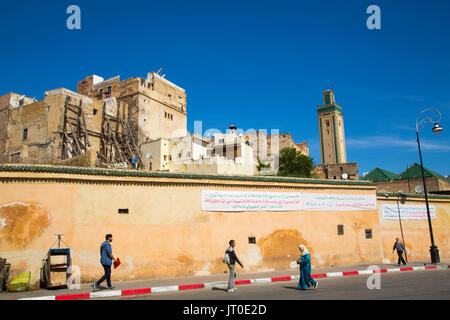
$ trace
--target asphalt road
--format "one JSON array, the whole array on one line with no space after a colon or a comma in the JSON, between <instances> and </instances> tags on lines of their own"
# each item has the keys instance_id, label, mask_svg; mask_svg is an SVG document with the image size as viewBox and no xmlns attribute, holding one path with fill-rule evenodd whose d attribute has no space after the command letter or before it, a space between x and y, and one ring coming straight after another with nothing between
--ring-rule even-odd
<instances>
[{"instance_id":1,"label":"asphalt road","mask_svg":"<svg viewBox=\"0 0 450 320\"><path fill-rule=\"evenodd\" d=\"M118 297L108 299L137 300L247 300L323 300L333 299L340 300L346 299L365 300L372 300L381 299L385 300L398 299L415 300L419 299L450 300L450 270L419 271L386 273L380 274L380 289L368 289L367 285L368 275L364 275L318 279L319 283L318 289L296 290L297 282L293 281L244 285L239 285L237 292L227 293L223 287L190 290L178 292L157 293L145 295Z\"/></svg>"}]
</instances>

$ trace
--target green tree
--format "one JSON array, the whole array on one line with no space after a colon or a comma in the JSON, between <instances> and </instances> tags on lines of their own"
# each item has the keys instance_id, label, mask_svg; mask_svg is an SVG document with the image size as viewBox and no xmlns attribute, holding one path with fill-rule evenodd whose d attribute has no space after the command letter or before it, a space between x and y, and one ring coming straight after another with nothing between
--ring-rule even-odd
<instances>
[{"instance_id":1,"label":"green tree","mask_svg":"<svg viewBox=\"0 0 450 320\"><path fill-rule=\"evenodd\" d=\"M279 168L278 175L281 176L304 177L309 177L309 178L313 176L313 159L309 157L302 154L294 148L284 148L280 150L279 164Z\"/></svg>"}]
</instances>

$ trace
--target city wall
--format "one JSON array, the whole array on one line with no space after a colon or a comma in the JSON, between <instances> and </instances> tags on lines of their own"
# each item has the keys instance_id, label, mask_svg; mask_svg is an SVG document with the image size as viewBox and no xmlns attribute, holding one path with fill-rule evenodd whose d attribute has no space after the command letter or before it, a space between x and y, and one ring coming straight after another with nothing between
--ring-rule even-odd
<instances>
[{"instance_id":1,"label":"city wall","mask_svg":"<svg viewBox=\"0 0 450 320\"><path fill-rule=\"evenodd\" d=\"M58 233L64 233L63 240L71 248L73 263L80 268L83 282L95 280L103 274L99 259L99 247L106 233L113 233L113 252L123 263L113 274L113 280L122 280L191 275L222 274L228 269L221 261L230 239L236 240L236 250L247 271L287 270L297 268L298 245L304 243L311 252L313 267L380 263L387 260L393 263L395 256L391 255L394 238L400 235L397 221L383 221L379 210L353 211L287 211L217 212L201 211L201 190L285 192L305 192L331 194L376 194L376 186L368 182L257 177L229 177L198 175L151 173L138 171L95 169L64 167L3 165L0 169L0 256L12 264L12 275L31 270L32 284L38 285L41 262ZM410 259L427 260L429 247L428 228L426 220L403 222L403 228ZM441 258L449 258L450 197L441 196L431 200L437 211L437 219L433 221L436 242L441 251ZM378 196L377 207L384 203L396 203L395 197ZM343 225L344 235L338 235L337 225ZM372 239L366 239L366 229L372 229ZM418 198L409 201L424 201Z\"/></svg>"}]
</instances>

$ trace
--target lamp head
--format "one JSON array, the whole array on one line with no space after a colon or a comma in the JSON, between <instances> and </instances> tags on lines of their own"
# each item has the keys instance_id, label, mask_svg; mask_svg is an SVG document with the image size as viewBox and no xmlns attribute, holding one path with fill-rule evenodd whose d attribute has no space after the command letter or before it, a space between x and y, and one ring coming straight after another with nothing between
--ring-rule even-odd
<instances>
[{"instance_id":1,"label":"lamp head","mask_svg":"<svg viewBox=\"0 0 450 320\"><path fill-rule=\"evenodd\" d=\"M439 126L438 123L435 123L433 129L432 127L432 132L439 135L442 132L443 128L444 127Z\"/></svg>"}]
</instances>

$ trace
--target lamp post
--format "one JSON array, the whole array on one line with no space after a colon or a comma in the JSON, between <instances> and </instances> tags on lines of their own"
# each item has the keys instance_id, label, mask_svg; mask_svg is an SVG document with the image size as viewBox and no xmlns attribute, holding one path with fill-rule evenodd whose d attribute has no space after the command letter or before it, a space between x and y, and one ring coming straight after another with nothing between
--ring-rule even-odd
<instances>
[{"instance_id":1,"label":"lamp post","mask_svg":"<svg viewBox=\"0 0 450 320\"><path fill-rule=\"evenodd\" d=\"M434 242L434 239L430 214L426 185L423 165L419 137L419 130L423 129L425 123L429 122L433 124L432 133L440 134L443 129L438 124L441 119L441 114L437 109L433 108L427 108L429 109L422 110L416 119L416 133L419 153L424 192L426 204L427 213L429 229L431 241L430 252L431 257L431 261L433 264L440 263L439 251L437 247ZM429 111L433 111L436 113L432 116L425 117L418 122L419 118L423 113ZM440 117L436 121L432 118L436 116Z\"/></svg>"},{"instance_id":2,"label":"lamp post","mask_svg":"<svg viewBox=\"0 0 450 320\"><path fill-rule=\"evenodd\" d=\"M402 224L400 209L399 203L400 197L401 199L402 204L404 204L406 200L406 196L403 194L399 192L397 194L397 205L399 220L401 235L403 244L405 248L405 259L407 263L408 261L407 257L406 244L404 238Z\"/></svg>"}]
</instances>

